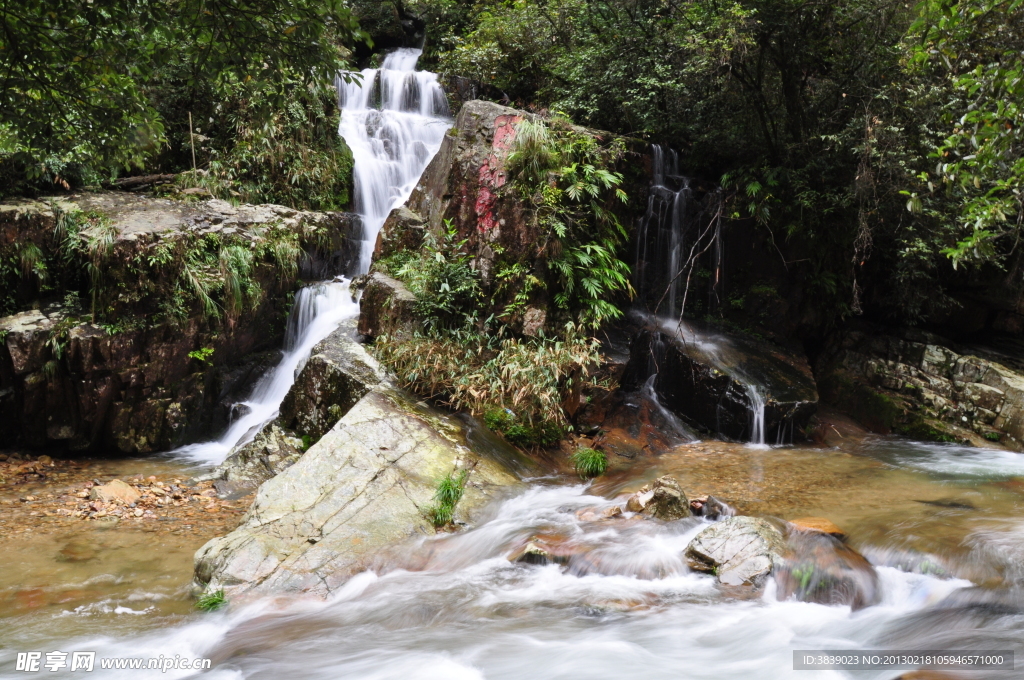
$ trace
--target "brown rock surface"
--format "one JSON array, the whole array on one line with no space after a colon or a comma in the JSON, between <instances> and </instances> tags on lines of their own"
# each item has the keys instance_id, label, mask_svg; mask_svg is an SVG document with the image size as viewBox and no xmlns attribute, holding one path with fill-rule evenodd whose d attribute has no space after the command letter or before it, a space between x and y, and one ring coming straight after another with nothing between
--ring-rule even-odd
<instances>
[{"instance_id":1,"label":"brown rock surface","mask_svg":"<svg viewBox=\"0 0 1024 680\"><path fill-rule=\"evenodd\" d=\"M98 500L109 503L115 500L127 505L137 502L141 498L141 493L128 484L118 479L116 479L104 485L96 486L91 489L89 497L93 500Z\"/></svg>"},{"instance_id":2,"label":"brown rock surface","mask_svg":"<svg viewBox=\"0 0 1024 680\"><path fill-rule=\"evenodd\" d=\"M806 517L790 520L789 523L798 529L808 531L819 531L830 535L843 541L847 536L845 532L831 521L825 518L815 517Z\"/></svg>"}]
</instances>

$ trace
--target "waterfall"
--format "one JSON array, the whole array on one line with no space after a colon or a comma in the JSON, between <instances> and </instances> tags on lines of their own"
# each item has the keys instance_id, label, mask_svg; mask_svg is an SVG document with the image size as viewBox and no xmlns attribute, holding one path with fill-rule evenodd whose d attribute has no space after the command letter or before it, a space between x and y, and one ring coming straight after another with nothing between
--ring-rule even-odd
<instances>
[{"instance_id":1,"label":"waterfall","mask_svg":"<svg viewBox=\"0 0 1024 680\"><path fill-rule=\"evenodd\" d=\"M386 55L381 69L364 69L356 79L336 78L341 117L339 131L353 153L354 209L361 222L360 255L353 276L368 272L376 238L389 213L407 200L428 163L437 152L451 123L447 100L435 74L413 70L422 51L415 49L400 49ZM279 407L314 346L336 329L342 321L358 316L359 308L350 291L348 278L316 284L300 290L288 320L282 360L262 377L246 400L235 405L232 421L219 440L184 446L171 454L204 464L220 464L233 449L250 441L263 425L278 415Z\"/></svg>"},{"instance_id":2,"label":"waterfall","mask_svg":"<svg viewBox=\"0 0 1024 680\"><path fill-rule=\"evenodd\" d=\"M363 229L357 275L368 271L376 238L389 213L408 199L426 166L437 152L451 123L445 95L434 73L413 70L422 50L403 48L386 55L381 69L363 69L359 78L346 83L340 76L337 81L339 104L343 111L339 131L352 151L354 158L354 209L361 216Z\"/></svg>"},{"instance_id":3,"label":"waterfall","mask_svg":"<svg viewBox=\"0 0 1024 680\"><path fill-rule=\"evenodd\" d=\"M720 220L715 217L719 192L702 193L695 190L691 179L680 174L678 152L655 144L652 148L651 164L652 176L645 215L639 220L635 244L633 284L639 299L660 316L678 318L682 314L683 294L689 285L688 311L711 312L718 308L721 296L723 255ZM689 305L696 298L697 269L704 269L707 276L707 301L698 305Z\"/></svg>"},{"instance_id":4,"label":"waterfall","mask_svg":"<svg viewBox=\"0 0 1024 680\"><path fill-rule=\"evenodd\" d=\"M651 145L651 180L646 211L638 224L635 242L633 283L638 299L649 311L640 313L641 318L649 319L663 333L678 338L685 347L700 354L721 370L730 374L744 385L749 411L750 444L761 446L766 442L766 387L746 375L738 367L736 352L725 335L682 320L684 301L686 297L686 312L692 315L711 313L718 309L722 298L724 249L717 201L721 201L720 192L702 192L696 186L697 182L680 174L680 155L673 149ZM698 290L702 290L707 296L701 301ZM658 396L653 388L649 390L656 401ZM656 371L656 362L652 362L651 370Z\"/></svg>"},{"instance_id":5,"label":"waterfall","mask_svg":"<svg viewBox=\"0 0 1024 680\"><path fill-rule=\"evenodd\" d=\"M234 405L232 419L226 432L217 440L189 445L173 451L173 455L204 464L218 464L226 458L234 447L249 441L265 423L277 416L280 405L314 346L335 330L343 320L358 316L358 305L352 298L347 280L310 285L298 292L288 320L282 358L276 366L260 377L247 399Z\"/></svg>"},{"instance_id":6,"label":"waterfall","mask_svg":"<svg viewBox=\"0 0 1024 680\"><path fill-rule=\"evenodd\" d=\"M766 402L764 396L758 388L758 387L751 383L747 383L747 392L750 403L751 429L751 433L750 444L757 446L765 446L765 410Z\"/></svg>"}]
</instances>

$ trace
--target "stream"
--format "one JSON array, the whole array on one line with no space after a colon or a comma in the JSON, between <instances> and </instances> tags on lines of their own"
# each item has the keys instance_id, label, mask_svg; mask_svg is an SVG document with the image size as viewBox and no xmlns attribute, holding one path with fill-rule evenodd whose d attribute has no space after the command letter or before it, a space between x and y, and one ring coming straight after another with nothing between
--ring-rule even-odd
<instances>
[{"instance_id":1,"label":"stream","mask_svg":"<svg viewBox=\"0 0 1024 680\"><path fill-rule=\"evenodd\" d=\"M170 552L113 530L100 555L78 562L60 561L58 541L11 540L0 589L88 586L91 601L20 608L0 616L0 677L24 677L13 670L15 650L92 650L100 657L180 656L213 659L213 678L579 678L616 678L640 670L645 677L674 678L710 674L717 678L895 678L895 671L792 671L793 649L1012 649L1024 653L1024 459L1016 454L869 436L847 437L839 448L761 447L714 441L692 442L585 486L563 478L537 479L512 498L492 506L488 520L468 531L410 542L400 558L377 573L360 573L326 603L290 597L264 600L212 614L188 613L189 546ZM681 553L706 520L601 523L579 518L577 510L621 504L626 493L663 474L675 475L689 495L712 493L743 513L788 518L825 515L849 533L851 545L872 560L879 578L882 603L860 609L778 599L772 582L757 596L743 596L718 586L713 576L689 571ZM539 532L585 547L585 568L515 563L507 558L523 540ZM1010 671L993 671L970 677L1019 678ZM160 677L189 677L190 671L169 671ZM103 677L139 677L109 669Z\"/></svg>"}]
</instances>

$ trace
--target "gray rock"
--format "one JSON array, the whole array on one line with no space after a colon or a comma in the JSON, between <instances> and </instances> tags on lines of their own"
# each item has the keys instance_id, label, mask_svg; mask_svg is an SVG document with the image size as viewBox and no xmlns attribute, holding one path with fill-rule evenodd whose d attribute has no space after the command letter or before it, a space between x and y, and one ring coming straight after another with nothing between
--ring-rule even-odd
<instances>
[{"instance_id":1,"label":"gray rock","mask_svg":"<svg viewBox=\"0 0 1024 680\"><path fill-rule=\"evenodd\" d=\"M819 397L814 377L805 357L770 343L742 335L708 331L710 343L685 341L650 318L643 318L644 327L635 335L630 347L630 359L623 378L623 387L632 391L642 390L653 375L652 387L662 405L690 422L733 439L744 441L751 439L753 402L748 384L759 384L764 391L764 424L766 441L788 439L805 426L816 411Z\"/></svg>"},{"instance_id":2,"label":"gray rock","mask_svg":"<svg viewBox=\"0 0 1024 680\"><path fill-rule=\"evenodd\" d=\"M213 474L204 477L204 479L220 479L240 488L254 488L293 465L303 454L303 442L295 433L281 428L275 421L265 425L250 442L236 448Z\"/></svg>"},{"instance_id":3,"label":"gray rock","mask_svg":"<svg viewBox=\"0 0 1024 680\"><path fill-rule=\"evenodd\" d=\"M222 326L210 324L196 305L187 306L187 318L170 323L154 313L177 288L179 267L139 265L165 257L167 252L181 253L203 235L216 233L224 244L255 250L273 233L291 232L301 254L296 261L301 279L324 278L346 271L356 242L348 237L359 221L354 215L300 211L277 205L232 205L224 201L184 202L125 192L100 192L32 200L14 199L0 203L0 245L36 246L50 263L53 282L68 278L55 234L60 210L99 212L112 230L113 242L105 259L96 304L108 321L118 325L101 327L87 321L91 295L30 309L50 297L61 299L65 290L43 291L35 280L24 279L10 294L19 312L0 319L0 368L0 418L0 441L41 448L57 445L75 450L115 450L122 453L151 453L207 438L221 426L231 392L242 386L231 375L242 373L241 383L263 361L253 356L279 346L288 297L297 285L296 277L283 276L274 258L261 257L251 273L263 293L259 305ZM214 350L212 357L199 361L189 354L207 346ZM82 225L85 236L98 227Z\"/></svg>"},{"instance_id":4,"label":"gray rock","mask_svg":"<svg viewBox=\"0 0 1024 680\"><path fill-rule=\"evenodd\" d=\"M209 590L225 589L233 597L246 593L306 592L325 597L355 573L371 566L386 550L407 539L435 533L428 517L437 481L458 468L471 470L463 498L456 509L456 521L471 521L475 511L507 487L518 483L516 477L498 462L468 450L460 423L414 404L405 394L382 386L371 391L293 465L262 485L242 524L229 535L211 540L195 554L195 583Z\"/></svg>"},{"instance_id":5,"label":"gray rock","mask_svg":"<svg viewBox=\"0 0 1024 680\"><path fill-rule=\"evenodd\" d=\"M420 325L415 307L416 301L415 295L407 289L402 282L375 271L366 278L360 303L360 314L358 328L359 333L373 338L385 334L394 338L414 332Z\"/></svg>"},{"instance_id":6,"label":"gray rock","mask_svg":"<svg viewBox=\"0 0 1024 680\"><path fill-rule=\"evenodd\" d=\"M719 521L700 532L687 547L685 553L692 569L703 571L713 571L723 585L760 585L777 563L781 562L786 543L780 531L763 519L745 516L736 516Z\"/></svg>"},{"instance_id":7,"label":"gray rock","mask_svg":"<svg viewBox=\"0 0 1024 680\"><path fill-rule=\"evenodd\" d=\"M281 405L279 421L282 426L317 441L372 388L384 382L385 377L378 363L356 339L356 319L351 319L344 322L330 335L314 347L308 360Z\"/></svg>"},{"instance_id":8,"label":"gray rock","mask_svg":"<svg viewBox=\"0 0 1024 680\"><path fill-rule=\"evenodd\" d=\"M374 262L404 250L417 250L421 247L425 237L424 218L403 205L392 210L378 234L373 255Z\"/></svg>"},{"instance_id":9,"label":"gray rock","mask_svg":"<svg viewBox=\"0 0 1024 680\"><path fill-rule=\"evenodd\" d=\"M277 419L264 425L258 434L251 441L236 448L218 469L205 478L224 480L242 488L254 488L295 463L305 450L303 436L312 444L317 441L372 389L386 382L386 377L376 361L355 338L355 322L353 318L344 322L332 333L313 348L312 353L284 399Z\"/></svg>"},{"instance_id":10,"label":"gray rock","mask_svg":"<svg viewBox=\"0 0 1024 680\"><path fill-rule=\"evenodd\" d=\"M676 480L669 476L663 476L650 485L645 485L635 494L628 499L626 504L627 510L652 516L665 520L675 520L692 516L687 497Z\"/></svg>"}]
</instances>

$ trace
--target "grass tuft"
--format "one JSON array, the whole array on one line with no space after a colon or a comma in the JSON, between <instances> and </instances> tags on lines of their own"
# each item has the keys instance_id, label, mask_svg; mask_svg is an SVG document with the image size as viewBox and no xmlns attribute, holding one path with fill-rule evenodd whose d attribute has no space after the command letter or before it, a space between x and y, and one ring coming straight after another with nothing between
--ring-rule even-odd
<instances>
[{"instance_id":1,"label":"grass tuft","mask_svg":"<svg viewBox=\"0 0 1024 680\"><path fill-rule=\"evenodd\" d=\"M576 470L582 479L586 479L602 475L606 471L608 464L606 455L602 452L589 448L580 448L572 455L571 459Z\"/></svg>"},{"instance_id":2,"label":"grass tuft","mask_svg":"<svg viewBox=\"0 0 1024 680\"><path fill-rule=\"evenodd\" d=\"M439 482L434 495L435 504L431 509L429 513L430 518L435 527L442 527L451 523L456 506L463 496L465 486L468 476L468 471L462 470L457 473L453 472L448 475Z\"/></svg>"},{"instance_id":3,"label":"grass tuft","mask_svg":"<svg viewBox=\"0 0 1024 680\"><path fill-rule=\"evenodd\" d=\"M195 604L196 608L202 611L209 612L215 611L225 607L228 603L223 590L218 590L214 592L202 595Z\"/></svg>"}]
</instances>

